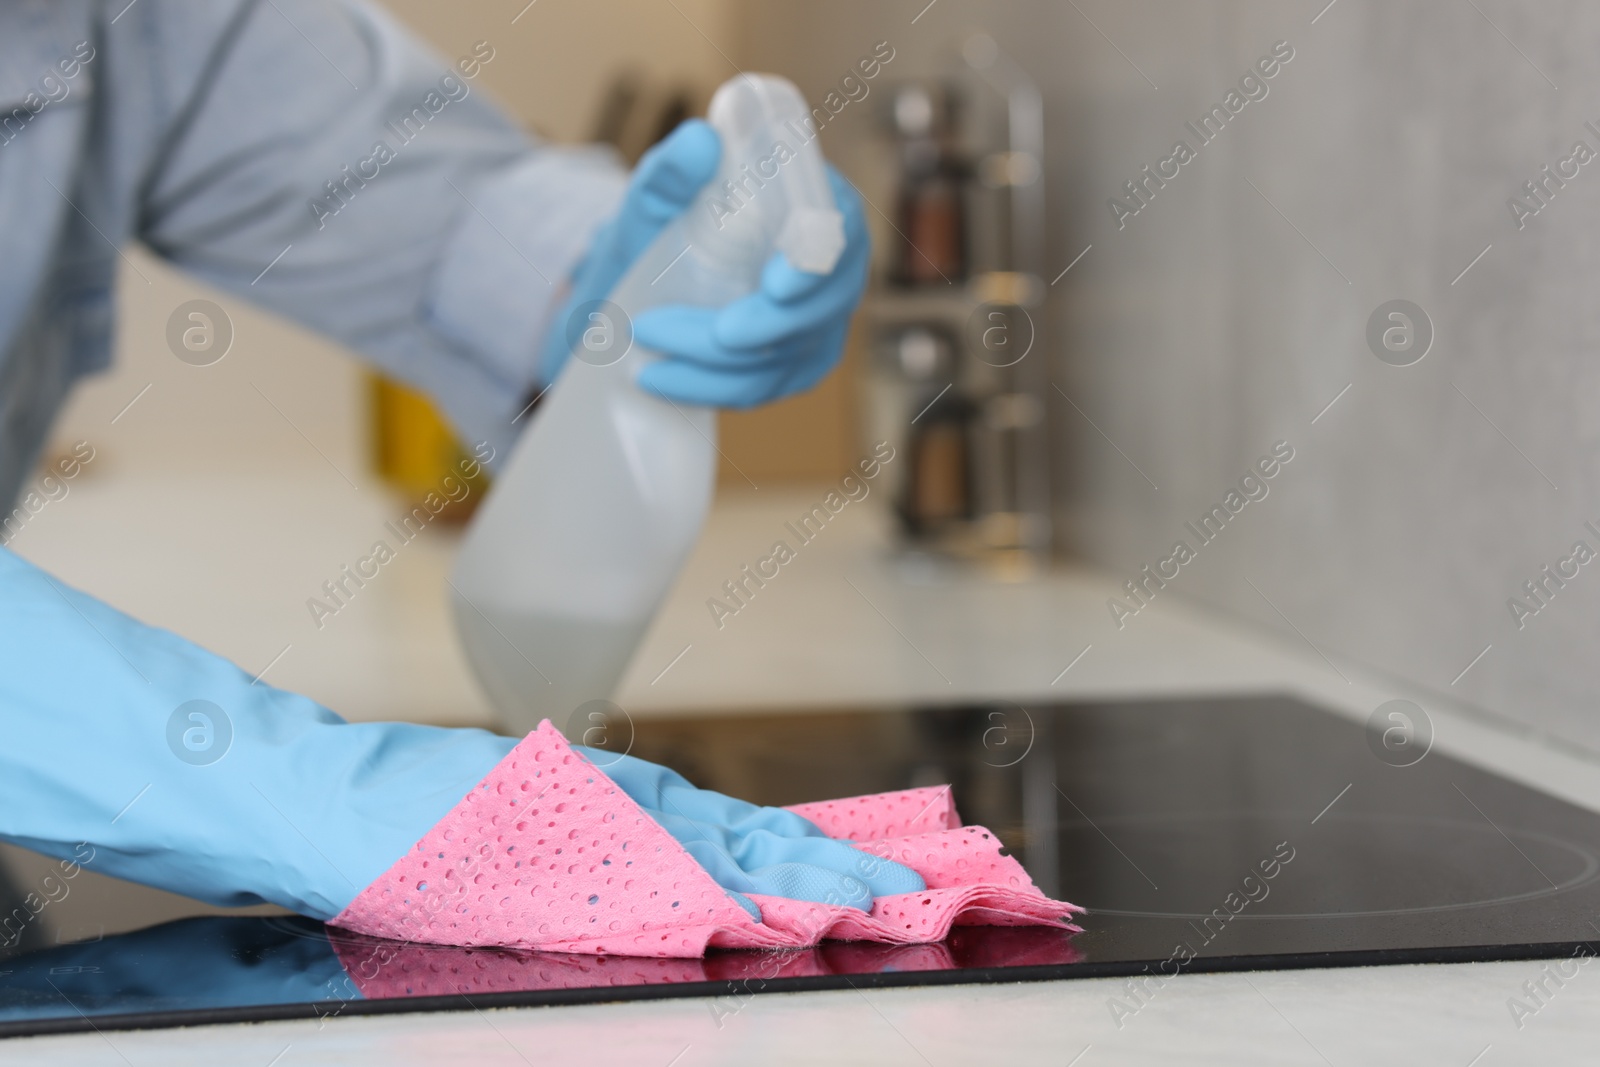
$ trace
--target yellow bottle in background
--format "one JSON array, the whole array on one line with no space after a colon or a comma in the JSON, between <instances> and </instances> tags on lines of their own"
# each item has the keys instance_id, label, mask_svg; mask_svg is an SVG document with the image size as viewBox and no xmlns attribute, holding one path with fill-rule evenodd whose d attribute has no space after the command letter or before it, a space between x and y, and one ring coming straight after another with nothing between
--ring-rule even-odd
<instances>
[{"instance_id":1,"label":"yellow bottle in background","mask_svg":"<svg viewBox=\"0 0 1600 1067\"><path fill-rule=\"evenodd\" d=\"M451 501L438 517L452 523L462 523L469 519L488 490L490 480L486 471L471 480L464 477L460 463L470 455L429 399L409 387L377 373L368 372L370 456L377 475L415 504L431 493L439 493L446 477L467 481L469 491L458 501Z\"/></svg>"}]
</instances>

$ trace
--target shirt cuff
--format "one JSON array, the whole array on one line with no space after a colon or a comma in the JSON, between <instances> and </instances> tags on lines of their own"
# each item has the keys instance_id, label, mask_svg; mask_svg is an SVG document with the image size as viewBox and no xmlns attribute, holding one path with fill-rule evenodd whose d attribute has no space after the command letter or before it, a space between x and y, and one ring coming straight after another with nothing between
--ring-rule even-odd
<instances>
[{"instance_id":1,"label":"shirt cuff","mask_svg":"<svg viewBox=\"0 0 1600 1067\"><path fill-rule=\"evenodd\" d=\"M573 269L586 253L598 227L618 211L628 177L609 149L547 149L495 173L465 191L468 202L458 227L447 242L424 306L424 319L433 331L486 372L486 380L460 390L443 389L438 398L463 429L488 439L510 436L509 420L520 410L537 381L539 350ZM480 426L486 416L496 425Z\"/></svg>"}]
</instances>

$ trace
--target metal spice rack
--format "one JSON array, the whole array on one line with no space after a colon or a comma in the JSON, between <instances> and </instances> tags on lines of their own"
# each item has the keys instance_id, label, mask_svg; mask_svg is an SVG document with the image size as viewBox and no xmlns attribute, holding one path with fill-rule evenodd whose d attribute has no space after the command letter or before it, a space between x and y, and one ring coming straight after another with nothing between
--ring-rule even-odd
<instances>
[{"instance_id":1,"label":"metal spice rack","mask_svg":"<svg viewBox=\"0 0 1600 1067\"><path fill-rule=\"evenodd\" d=\"M887 124L901 151L900 255L864 303L873 352L867 383L868 439L892 441L905 461L894 464L892 491L907 553L980 564L1003 577L1025 577L1047 562L1051 541L1047 422L1050 350L1042 308L1047 287L1040 277L1045 230L1043 105L1038 87L990 36L979 33L962 42L954 72L946 78L902 84L891 96Z\"/></svg>"}]
</instances>

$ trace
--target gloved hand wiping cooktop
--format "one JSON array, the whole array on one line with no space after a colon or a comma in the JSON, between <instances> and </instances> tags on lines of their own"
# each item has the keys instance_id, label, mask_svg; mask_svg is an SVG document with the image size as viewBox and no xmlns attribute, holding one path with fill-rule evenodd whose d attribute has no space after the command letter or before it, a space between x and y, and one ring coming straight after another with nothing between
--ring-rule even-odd
<instances>
[{"instance_id":1,"label":"gloved hand wiping cooktop","mask_svg":"<svg viewBox=\"0 0 1600 1067\"><path fill-rule=\"evenodd\" d=\"M90 869L226 906L268 902L364 932L410 940L659 955L699 955L708 944L796 944L832 935L934 941L944 933L917 923L889 938L879 922L885 902L917 899L957 885L968 898L976 874L1024 900L1010 921L1063 922L1068 906L1046 901L992 839L960 831L947 797L880 834L905 798L859 801L846 817L827 807L794 811L759 807L694 786L663 766L569 746L547 722L522 741L478 730L395 723L349 723L309 699L276 689L175 634L144 625L0 550L0 730L0 838L60 859L78 861L91 852ZM961 872L928 867L923 851L903 847L917 830L972 836L973 864ZM937 906L945 930L961 908L952 897Z\"/></svg>"}]
</instances>

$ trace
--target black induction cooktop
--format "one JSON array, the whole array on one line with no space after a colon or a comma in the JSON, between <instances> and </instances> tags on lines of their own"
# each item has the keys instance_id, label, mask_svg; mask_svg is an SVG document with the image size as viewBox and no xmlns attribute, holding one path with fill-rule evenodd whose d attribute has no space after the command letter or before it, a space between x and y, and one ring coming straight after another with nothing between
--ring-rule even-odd
<instances>
[{"instance_id":1,"label":"black induction cooktop","mask_svg":"<svg viewBox=\"0 0 1600 1067\"><path fill-rule=\"evenodd\" d=\"M714 951L703 960L663 960L438 948L350 935L292 915L227 914L196 904L191 916L137 929L117 892L75 892L42 909L0 956L0 1035L402 1011L576 1003L675 996L713 996L730 1011L756 992L1130 975L1121 1004L1132 1013L1160 986L1188 972L1558 957L1600 945L1600 816L1428 749L1426 713L1411 704L1381 711L1367 727L1292 699L1248 698L1028 706L1013 704L639 719L612 712L600 743L676 767L700 784L764 803L781 804L950 782L964 819L991 827L1047 893L1087 907L1080 935L1047 929L964 927L937 945L896 947L848 942L782 953ZM0 916L9 915L30 886L28 871L0 872Z\"/></svg>"}]
</instances>

